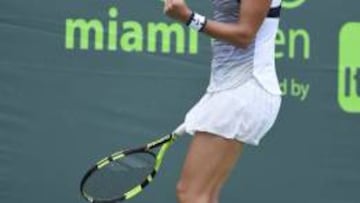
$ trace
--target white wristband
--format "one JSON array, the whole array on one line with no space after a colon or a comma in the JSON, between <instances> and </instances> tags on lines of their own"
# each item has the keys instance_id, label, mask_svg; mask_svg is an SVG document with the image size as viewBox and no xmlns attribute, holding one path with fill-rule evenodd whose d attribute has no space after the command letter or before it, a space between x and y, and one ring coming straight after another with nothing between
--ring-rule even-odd
<instances>
[{"instance_id":1,"label":"white wristband","mask_svg":"<svg viewBox=\"0 0 360 203\"><path fill-rule=\"evenodd\" d=\"M207 21L206 17L194 12L193 12L187 24L189 27L194 29L198 31L202 31L203 30L205 26Z\"/></svg>"}]
</instances>

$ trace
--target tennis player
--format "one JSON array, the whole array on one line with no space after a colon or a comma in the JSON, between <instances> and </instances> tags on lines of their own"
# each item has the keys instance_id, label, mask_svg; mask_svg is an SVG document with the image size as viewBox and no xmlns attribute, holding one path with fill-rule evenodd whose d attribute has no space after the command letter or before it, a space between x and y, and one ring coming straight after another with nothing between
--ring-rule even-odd
<instances>
[{"instance_id":1,"label":"tennis player","mask_svg":"<svg viewBox=\"0 0 360 203\"><path fill-rule=\"evenodd\" d=\"M213 20L209 20L204 16L190 9L184 0L165 0L164 7L164 13L174 19L182 22L190 27L206 34L213 38L212 44L213 56L211 64L211 70L210 81L205 94L200 100L186 115L185 122L186 131L194 136L188 152L177 188L178 203L218 203L220 191L240 155L245 144L257 146L261 140L274 123L278 114L281 102L281 93L274 65L275 39L279 21L281 0L212 0L214 12Z\"/></svg>"}]
</instances>

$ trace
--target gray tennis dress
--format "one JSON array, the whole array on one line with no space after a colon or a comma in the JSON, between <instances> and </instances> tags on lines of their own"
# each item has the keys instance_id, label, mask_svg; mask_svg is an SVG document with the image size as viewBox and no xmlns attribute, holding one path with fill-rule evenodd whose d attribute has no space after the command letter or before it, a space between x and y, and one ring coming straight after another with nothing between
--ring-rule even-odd
<instances>
[{"instance_id":1,"label":"gray tennis dress","mask_svg":"<svg viewBox=\"0 0 360 203\"><path fill-rule=\"evenodd\" d=\"M274 56L275 44L275 37L279 21L279 8L281 1L272 1L272 9L260 29L256 37L247 49L243 49L230 44L230 43L216 39L212 40L212 46L213 56L211 66L211 71L210 82L207 90L210 92L218 91L235 87L245 83L247 81L254 76L266 90L273 94L280 94L280 90L275 70ZM214 12L213 19L219 22L232 23L237 22L239 17L239 2L236 0L212 0Z\"/></svg>"},{"instance_id":2,"label":"gray tennis dress","mask_svg":"<svg viewBox=\"0 0 360 203\"><path fill-rule=\"evenodd\" d=\"M186 114L184 125L187 132L191 134L198 132L207 132L228 139L234 139L247 144L254 145L258 145L262 139L275 122L278 114L281 102L280 90L275 70L274 56L275 48L275 37L279 21L280 0L274 0L272 3L272 8L267 17L261 26L253 42L245 49L240 48L226 42L214 39L212 43L213 57L211 67L211 73L209 85L207 91L197 104ZM238 21L239 13L239 2L236 0L212 0L214 8L214 19L219 22L234 23Z\"/></svg>"}]
</instances>

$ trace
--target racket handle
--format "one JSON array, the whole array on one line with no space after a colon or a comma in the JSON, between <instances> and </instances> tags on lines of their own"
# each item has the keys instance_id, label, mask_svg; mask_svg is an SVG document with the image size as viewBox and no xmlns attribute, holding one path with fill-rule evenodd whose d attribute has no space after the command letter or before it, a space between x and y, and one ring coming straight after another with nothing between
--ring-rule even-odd
<instances>
[{"instance_id":1,"label":"racket handle","mask_svg":"<svg viewBox=\"0 0 360 203\"><path fill-rule=\"evenodd\" d=\"M183 123L179 125L173 132L175 134L179 136L181 136L185 134L186 133L185 124Z\"/></svg>"}]
</instances>

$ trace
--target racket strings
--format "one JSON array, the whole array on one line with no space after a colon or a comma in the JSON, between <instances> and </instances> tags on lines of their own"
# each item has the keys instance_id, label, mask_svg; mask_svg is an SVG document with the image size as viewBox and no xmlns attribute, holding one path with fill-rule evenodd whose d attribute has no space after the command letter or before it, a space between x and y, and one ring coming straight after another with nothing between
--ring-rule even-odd
<instances>
[{"instance_id":1,"label":"racket strings","mask_svg":"<svg viewBox=\"0 0 360 203\"><path fill-rule=\"evenodd\" d=\"M102 200L114 199L119 198L134 187L145 180L149 174L151 174L154 168L155 160L154 155L147 153L134 153L136 154L131 154L110 163L99 170L94 172L84 184L84 192L89 195L95 199Z\"/></svg>"}]
</instances>

